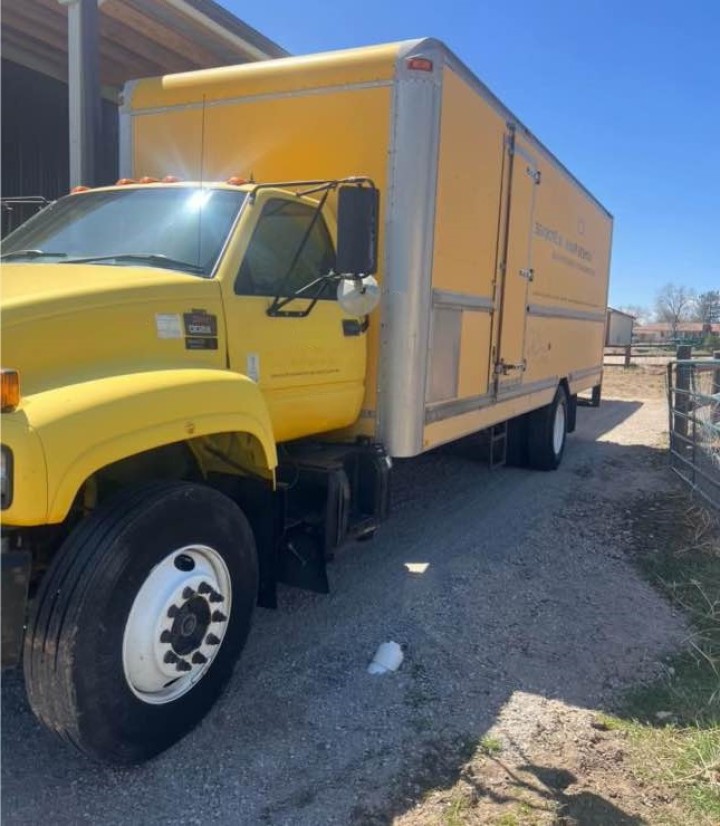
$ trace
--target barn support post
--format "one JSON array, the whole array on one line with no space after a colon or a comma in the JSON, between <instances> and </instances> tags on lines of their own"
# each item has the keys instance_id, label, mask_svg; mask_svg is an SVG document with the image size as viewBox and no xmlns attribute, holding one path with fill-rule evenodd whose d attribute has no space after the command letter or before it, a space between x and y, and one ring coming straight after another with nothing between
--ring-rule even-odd
<instances>
[{"instance_id":1,"label":"barn support post","mask_svg":"<svg viewBox=\"0 0 720 826\"><path fill-rule=\"evenodd\" d=\"M98 0L59 0L68 10L68 81L69 103L69 179L71 188L78 185L95 185L98 181L98 162L101 115L101 103L99 69Z\"/></svg>"}]
</instances>

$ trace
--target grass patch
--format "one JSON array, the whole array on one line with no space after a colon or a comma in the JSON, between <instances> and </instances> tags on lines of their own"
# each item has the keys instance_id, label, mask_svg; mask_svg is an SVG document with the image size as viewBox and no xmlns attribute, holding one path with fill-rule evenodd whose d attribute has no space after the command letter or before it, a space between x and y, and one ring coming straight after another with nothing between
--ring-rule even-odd
<instances>
[{"instance_id":1,"label":"grass patch","mask_svg":"<svg viewBox=\"0 0 720 826\"><path fill-rule=\"evenodd\" d=\"M682 494L658 498L637 508L633 527L638 565L646 574L688 618L690 629L687 650L666 664L663 676L653 683L633 689L626 697L618 718L604 717L603 721L608 728L626 730L642 769L664 780L670 793L680 801L686 822L720 824L720 518Z\"/></svg>"},{"instance_id":2,"label":"grass patch","mask_svg":"<svg viewBox=\"0 0 720 826\"><path fill-rule=\"evenodd\" d=\"M502 750L502 742L497 738L489 736L485 736L480 740L479 745L480 749L488 756L493 756L499 754Z\"/></svg>"}]
</instances>

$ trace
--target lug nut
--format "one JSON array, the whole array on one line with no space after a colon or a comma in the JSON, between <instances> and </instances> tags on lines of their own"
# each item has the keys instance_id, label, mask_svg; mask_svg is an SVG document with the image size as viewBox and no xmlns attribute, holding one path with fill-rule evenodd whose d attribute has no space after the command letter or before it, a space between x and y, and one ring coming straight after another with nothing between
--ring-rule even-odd
<instances>
[{"instance_id":1,"label":"lug nut","mask_svg":"<svg viewBox=\"0 0 720 826\"><path fill-rule=\"evenodd\" d=\"M207 658L200 652L196 652L191 659L194 664L203 664L207 662Z\"/></svg>"},{"instance_id":2,"label":"lug nut","mask_svg":"<svg viewBox=\"0 0 720 826\"><path fill-rule=\"evenodd\" d=\"M223 622L227 621L227 617L221 611L217 610L213 612L211 618L212 622Z\"/></svg>"},{"instance_id":3,"label":"lug nut","mask_svg":"<svg viewBox=\"0 0 720 826\"><path fill-rule=\"evenodd\" d=\"M210 645L217 645L222 641L215 635L211 633L206 637L205 642Z\"/></svg>"},{"instance_id":4,"label":"lug nut","mask_svg":"<svg viewBox=\"0 0 720 826\"><path fill-rule=\"evenodd\" d=\"M168 651L164 656L163 661L168 664L170 664L178 662L178 656L172 651Z\"/></svg>"},{"instance_id":5,"label":"lug nut","mask_svg":"<svg viewBox=\"0 0 720 826\"><path fill-rule=\"evenodd\" d=\"M176 665L176 670L182 672L186 672L191 670L192 668L191 664L181 658Z\"/></svg>"},{"instance_id":6,"label":"lug nut","mask_svg":"<svg viewBox=\"0 0 720 826\"><path fill-rule=\"evenodd\" d=\"M167 616L170 618L174 618L177 614L179 610L178 606L174 604L168 608L167 612Z\"/></svg>"},{"instance_id":7,"label":"lug nut","mask_svg":"<svg viewBox=\"0 0 720 826\"><path fill-rule=\"evenodd\" d=\"M172 633L168 630L164 630L160 636L160 642L168 644L172 642Z\"/></svg>"},{"instance_id":8,"label":"lug nut","mask_svg":"<svg viewBox=\"0 0 720 826\"><path fill-rule=\"evenodd\" d=\"M208 583L203 581L198 588L198 593L203 594L209 594L213 592L212 587Z\"/></svg>"},{"instance_id":9,"label":"lug nut","mask_svg":"<svg viewBox=\"0 0 720 826\"><path fill-rule=\"evenodd\" d=\"M224 598L220 593L213 591L210 595L208 600L212 603L219 602L223 602Z\"/></svg>"},{"instance_id":10,"label":"lug nut","mask_svg":"<svg viewBox=\"0 0 720 826\"><path fill-rule=\"evenodd\" d=\"M195 590L188 586L183 589L182 595L183 599L188 600L193 596L195 595Z\"/></svg>"}]
</instances>

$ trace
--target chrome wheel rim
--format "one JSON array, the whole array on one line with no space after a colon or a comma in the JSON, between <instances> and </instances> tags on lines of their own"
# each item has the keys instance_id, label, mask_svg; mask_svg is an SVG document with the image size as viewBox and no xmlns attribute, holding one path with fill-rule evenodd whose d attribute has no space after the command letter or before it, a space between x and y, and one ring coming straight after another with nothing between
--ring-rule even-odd
<instances>
[{"instance_id":1,"label":"chrome wheel rim","mask_svg":"<svg viewBox=\"0 0 720 826\"><path fill-rule=\"evenodd\" d=\"M556 407L553 429L553 449L556 456L559 455L563 447L565 436L565 415L566 417L565 406L563 403L559 403Z\"/></svg>"},{"instance_id":2,"label":"chrome wheel rim","mask_svg":"<svg viewBox=\"0 0 720 826\"><path fill-rule=\"evenodd\" d=\"M205 675L219 651L227 631L231 608L232 590L229 571L220 554L209 546L191 545L174 550L152 569L135 597L124 631L122 656L125 678L134 695L144 702L152 704L165 704L176 700L194 687Z\"/></svg>"}]
</instances>

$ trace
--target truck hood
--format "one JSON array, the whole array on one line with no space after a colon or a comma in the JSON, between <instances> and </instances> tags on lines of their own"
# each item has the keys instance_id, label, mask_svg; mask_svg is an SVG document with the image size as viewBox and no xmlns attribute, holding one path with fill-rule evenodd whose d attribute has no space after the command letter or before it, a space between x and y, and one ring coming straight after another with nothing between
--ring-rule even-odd
<instances>
[{"instance_id":1,"label":"truck hood","mask_svg":"<svg viewBox=\"0 0 720 826\"><path fill-rule=\"evenodd\" d=\"M2 366L19 369L23 396L51 387L123 372L189 366L223 366L225 362L225 338L219 282L165 269L131 266L18 263L3 265L0 292L2 304Z\"/></svg>"}]
</instances>

